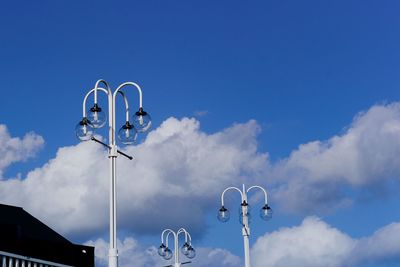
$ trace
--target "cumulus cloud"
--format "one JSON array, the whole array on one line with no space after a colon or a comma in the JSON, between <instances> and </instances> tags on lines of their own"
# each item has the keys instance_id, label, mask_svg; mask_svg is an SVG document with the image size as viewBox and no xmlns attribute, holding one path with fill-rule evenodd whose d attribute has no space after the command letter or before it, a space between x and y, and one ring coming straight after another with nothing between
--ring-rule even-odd
<instances>
[{"instance_id":1,"label":"cumulus cloud","mask_svg":"<svg viewBox=\"0 0 400 267\"><path fill-rule=\"evenodd\" d=\"M400 237L400 223L392 223L378 230L370 236L356 239L341 231L329 225L317 217L312 216L304 219L302 223L298 226L282 228L272 233L267 233L263 236L259 237L251 249L251 259L253 267L340 267L344 266L353 267L368 266L372 264L383 267L385 263L395 262L400 259L400 245L398 241ZM118 240L119 256L119 266L124 267L139 267L162 266L173 263L173 260L166 261L159 257L155 246L145 247L139 244L137 240L127 236L123 241ZM192 261L191 267L206 267L210 266L233 267L243 266L243 262L239 257L224 249L218 248L196 247L197 255ZM108 243L101 238L94 241L87 241L86 245L95 246L96 266L108 266ZM185 257L181 256L180 262L188 261Z\"/></svg>"},{"instance_id":2,"label":"cumulus cloud","mask_svg":"<svg viewBox=\"0 0 400 267\"><path fill-rule=\"evenodd\" d=\"M6 126L0 123L0 177L3 177L3 172L7 167L13 163L20 161L24 161L36 155L37 152L43 147L44 141L42 137L32 132L28 133L22 138L15 137L11 137L11 136Z\"/></svg>"},{"instance_id":3,"label":"cumulus cloud","mask_svg":"<svg viewBox=\"0 0 400 267\"><path fill-rule=\"evenodd\" d=\"M137 146L126 148L125 152L134 156L134 160L130 161L122 157L118 159L117 167L118 217L119 229L129 231L134 230L141 233L151 233L163 227L190 227L195 234L205 230L205 209L210 206L218 206L218 198L223 188L229 185L237 185L244 181L249 183L264 176L268 160L267 154L258 153L256 138L260 128L255 121L235 125L214 134L207 134L201 131L198 120L185 118L180 120L170 117L156 129L149 133L145 141ZM70 236L80 235L83 239L108 228L108 214L109 168L107 154L103 147L93 142L86 142L73 146L60 148L55 157L43 166L28 173L25 179L9 179L0 182L0 201L21 206L61 232Z\"/></svg>"},{"instance_id":4,"label":"cumulus cloud","mask_svg":"<svg viewBox=\"0 0 400 267\"><path fill-rule=\"evenodd\" d=\"M140 245L135 239L128 237L122 241L118 240L119 260L119 266L124 267L145 267L164 266L175 263L173 259L166 261L159 256L157 252L157 248L153 246L146 248ZM197 255L193 260L189 260L193 262L189 266L198 267L207 267L211 266L230 267L237 267L242 266L241 259L237 256L224 249L214 248L200 247L195 249ZM96 266L103 267L108 266L108 243L102 239L98 239L94 241L88 241L85 245L95 246ZM183 262L189 261L188 259L181 255L180 261Z\"/></svg>"},{"instance_id":5,"label":"cumulus cloud","mask_svg":"<svg viewBox=\"0 0 400 267\"><path fill-rule=\"evenodd\" d=\"M275 196L278 200L287 209L304 211L304 209L314 211L334 207L338 205L347 205L351 202L344 192L346 188L367 189L374 188L384 189L385 186L394 182L398 183L400 175L400 130L400 102L387 105L377 105L372 107L367 111L358 114L347 128L343 134L335 136L325 141L315 141L300 145L298 149L292 152L289 157L282 160L274 165L274 172L273 177L279 177L280 184L275 190Z\"/></svg>"},{"instance_id":6,"label":"cumulus cloud","mask_svg":"<svg viewBox=\"0 0 400 267\"><path fill-rule=\"evenodd\" d=\"M400 245L398 241L400 237L400 223L393 223L380 229L370 236L358 239L354 239L337 229L330 226L316 217L309 217L304 220L300 226L288 228L283 228L269 234L266 234L258 239L252 248L251 253L254 267L330 267L353 266L364 266L368 263L372 263L377 264L400 259Z\"/></svg>"},{"instance_id":7,"label":"cumulus cloud","mask_svg":"<svg viewBox=\"0 0 400 267\"><path fill-rule=\"evenodd\" d=\"M364 112L358 114L344 132L325 141L314 141L301 145L286 158L276 163L269 162L268 154L258 151L257 136L261 127L254 121L235 125L212 134L201 131L199 120L186 118L180 119L170 118L148 134L144 142L136 146L126 148L125 152L134 156L134 160L130 161L122 157L118 159L117 169L118 199L118 228L128 233L133 232L144 234L157 232L161 228L189 227L195 235L206 231L205 212L218 205L220 193L228 186L244 183L266 185L270 192L272 205L281 210L311 213L322 210L330 210L339 205L350 205L354 196L344 193L352 189L366 190L399 181L400 167L400 102L387 105L377 105ZM60 148L55 157L44 165L30 172L22 179L5 179L0 182L0 202L22 206L34 215L39 215L42 220L62 233L74 237L89 238L108 228L108 212L109 171L107 153L101 146L92 141L73 146ZM21 139L17 138L12 147L21 147L10 151L22 151L9 158L25 158L34 153L44 141L32 133ZM4 127L0 128L1 140L12 140ZM3 167L11 160L3 160Z\"/></svg>"},{"instance_id":8,"label":"cumulus cloud","mask_svg":"<svg viewBox=\"0 0 400 267\"><path fill-rule=\"evenodd\" d=\"M372 236L364 238L358 240L357 245L353 250L349 258L349 265L354 265L358 263L362 263L391 262L398 262L400 258L400 244L398 241L400 237L400 223L392 223L376 231Z\"/></svg>"},{"instance_id":9,"label":"cumulus cloud","mask_svg":"<svg viewBox=\"0 0 400 267\"><path fill-rule=\"evenodd\" d=\"M273 267L281 266L290 267L294 266L299 267L324 267L346 266L342 264L347 257L349 251L353 249L355 245L355 241L338 230L331 227L322 221L315 217L310 217L305 219L301 225L293 228L284 228L272 233L259 238L252 248L252 254L253 262L255 267Z\"/></svg>"}]
</instances>

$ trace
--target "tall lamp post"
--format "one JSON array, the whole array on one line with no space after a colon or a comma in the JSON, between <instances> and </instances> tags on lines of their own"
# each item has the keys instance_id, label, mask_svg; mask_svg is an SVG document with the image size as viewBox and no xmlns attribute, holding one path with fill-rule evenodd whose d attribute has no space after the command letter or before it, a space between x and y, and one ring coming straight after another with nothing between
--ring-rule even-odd
<instances>
[{"instance_id":1,"label":"tall lamp post","mask_svg":"<svg viewBox=\"0 0 400 267\"><path fill-rule=\"evenodd\" d=\"M221 207L218 212L218 220L222 222L227 222L230 217L230 213L228 209L224 205L224 196L226 192L231 190L235 190L240 193L241 197L241 204L239 218L240 223L242 226L242 233L244 241L245 265L245 267L250 267L250 251L249 242L250 230L249 225L251 217L250 211L250 207L248 203L248 199L247 195L250 190L255 189L260 189L264 194L265 204L260 210L260 217L264 220L268 220L272 218L272 210L268 204L268 196L266 191L263 187L256 185L251 187L246 190L244 183L241 191L238 187L229 187L224 190L221 195Z\"/></svg>"},{"instance_id":2,"label":"tall lamp post","mask_svg":"<svg viewBox=\"0 0 400 267\"><path fill-rule=\"evenodd\" d=\"M184 254L187 258L192 259L194 258L196 254L195 250L192 246L191 241L191 237L188 231L183 228L181 228L176 232L170 229L166 229L162 232L161 237L161 244L158 249L158 254L166 260L170 260L174 255L174 265L169 265L164 267L179 267L182 265L191 263L191 261L180 263L179 254L179 235L184 233L185 242L181 249L182 254ZM169 237L172 235L174 239L174 254L169 247Z\"/></svg>"},{"instance_id":3,"label":"tall lamp post","mask_svg":"<svg viewBox=\"0 0 400 267\"><path fill-rule=\"evenodd\" d=\"M108 83L104 80L98 80L95 85L85 96L83 102L83 112L82 119L77 125L75 129L77 137L82 141L92 140L108 148L108 153L110 169L110 198L109 196L110 227L109 267L118 267L118 256L116 230L116 208L117 204L116 199L116 159L119 154L124 156L132 160L132 157L118 150L116 143L116 99L118 94L122 96L125 106L125 122L119 130L117 135L122 144L133 144L136 140L138 133L146 132L151 127L151 119L148 113L143 110L142 101L142 92L140 86L133 82L125 82L118 86L113 93ZM98 104L97 98L98 92L102 92L107 95L108 107L109 143L107 144L97 139L93 135L95 130L104 126L107 121L107 117L104 111ZM122 89L127 86L131 86L137 89L139 96L139 108L137 112L133 114L132 121L130 121L128 100ZM94 95L94 104L87 113L86 106L87 98L92 94ZM98 86L102 83L105 88Z\"/></svg>"}]
</instances>

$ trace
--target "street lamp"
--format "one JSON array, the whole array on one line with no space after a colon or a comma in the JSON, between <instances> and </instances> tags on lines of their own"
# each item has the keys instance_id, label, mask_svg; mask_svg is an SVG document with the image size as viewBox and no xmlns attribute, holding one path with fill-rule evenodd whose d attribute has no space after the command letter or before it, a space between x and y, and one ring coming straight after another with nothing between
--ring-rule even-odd
<instances>
[{"instance_id":1,"label":"street lamp","mask_svg":"<svg viewBox=\"0 0 400 267\"><path fill-rule=\"evenodd\" d=\"M185 239L185 244L180 248L181 253L185 255L188 259L193 259L196 255L195 249L192 247L190 234L183 228L181 228L176 232L170 229L166 229L162 232L161 237L161 244L158 249L158 254L166 260L170 260L174 255L174 261L175 261L174 265L169 265L164 267L179 267L182 265L191 263L191 261L180 263L179 260L179 235L184 233ZM174 254L169 247L169 238L172 233L174 240Z\"/></svg>"},{"instance_id":2,"label":"street lamp","mask_svg":"<svg viewBox=\"0 0 400 267\"><path fill-rule=\"evenodd\" d=\"M264 206L260 210L260 217L264 220L268 220L272 218L272 210L268 204L268 198L266 190L260 186L256 185L251 187L246 190L244 183L242 191L236 187L229 187L225 189L221 195L221 207L218 212L218 220L222 222L227 222L230 217L230 213L228 209L224 205L224 196L227 191L231 190L235 190L240 193L241 197L241 205L239 211L239 220L242 227L242 233L244 241L245 263L245 267L250 267L250 253L249 242L250 230L249 225L251 217L250 208L248 202L247 193L251 190L256 188L262 190L264 194L265 202Z\"/></svg>"},{"instance_id":3,"label":"street lamp","mask_svg":"<svg viewBox=\"0 0 400 267\"><path fill-rule=\"evenodd\" d=\"M109 261L109 267L118 267L118 256L116 230L116 161L118 153L132 160L132 157L118 150L116 143L116 123L115 114L116 98L117 94L122 95L125 105L125 122L118 132L118 137L122 144L132 144L136 141L137 133L142 133L147 131L151 125L151 119L148 113L143 110L142 101L142 92L140 86L133 82L126 82L118 86L113 93L108 83L103 80L98 80L95 85L85 96L83 102L83 114L82 119L77 125L75 129L77 137L82 141L92 140L108 148L108 154L110 165L110 234ZM107 95L108 105L109 143L107 144L93 137L95 129L103 127L107 121L107 117L103 109L98 105L97 98L98 92L103 92ZM130 121L128 100L121 88L132 86L136 88L139 94L139 108L132 118L132 124ZM88 113L86 109L86 103L88 98L92 93L94 96L94 105L90 109ZM100 83L104 84L105 88L99 87Z\"/></svg>"}]
</instances>

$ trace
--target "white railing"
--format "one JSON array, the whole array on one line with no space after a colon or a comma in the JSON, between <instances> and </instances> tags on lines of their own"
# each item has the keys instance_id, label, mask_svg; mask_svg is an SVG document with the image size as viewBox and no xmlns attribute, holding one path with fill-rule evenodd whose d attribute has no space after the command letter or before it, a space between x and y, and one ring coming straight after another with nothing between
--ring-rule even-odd
<instances>
[{"instance_id":1,"label":"white railing","mask_svg":"<svg viewBox=\"0 0 400 267\"><path fill-rule=\"evenodd\" d=\"M38 259L33 258L19 255L6 252L0 251L0 267L73 267L73 266L61 264L56 263Z\"/></svg>"}]
</instances>

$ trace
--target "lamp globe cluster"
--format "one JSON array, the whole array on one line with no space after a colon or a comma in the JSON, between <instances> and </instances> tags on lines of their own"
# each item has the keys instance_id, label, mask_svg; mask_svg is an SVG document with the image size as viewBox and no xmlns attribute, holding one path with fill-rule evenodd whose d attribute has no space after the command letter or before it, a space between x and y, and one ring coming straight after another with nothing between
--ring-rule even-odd
<instances>
[{"instance_id":1,"label":"lamp globe cluster","mask_svg":"<svg viewBox=\"0 0 400 267\"><path fill-rule=\"evenodd\" d=\"M191 241L191 237L188 231L183 228L181 228L176 232L170 229L166 229L162 232L161 237L161 244L158 249L158 253L162 258L166 260L170 260L175 255L175 266L179 266L182 264L186 264L191 262L181 263L179 257L179 252L185 256L189 259L193 259L196 255L196 252L192 245ZM179 237L181 234L184 235L185 242L179 250ZM169 244L169 240L172 235L174 247L173 250L170 249Z\"/></svg>"},{"instance_id":2,"label":"lamp globe cluster","mask_svg":"<svg viewBox=\"0 0 400 267\"><path fill-rule=\"evenodd\" d=\"M134 144L136 141L139 133L144 133L150 129L152 122L151 117L143 108L139 108L139 110L132 116L131 121L127 120L120 128L117 135L120 142L126 145ZM95 133L95 130L101 128L105 125L107 121L107 117L101 107L96 103L90 110L86 117L83 117L81 121L79 121L75 128L76 135L79 140L83 141L87 141L91 139Z\"/></svg>"},{"instance_id":3,"label":"lamp globe cluster","mask_svg":"<svg viewBox=\"0 0 400 267\"><path fill-rule=\"evenodd\" d=\"M247 196L247 192L245 191L241 191L237 188L233 188L231 187L226 189L222 195L222 203L223 201L223 197L226 191L232 190L238 190L240 193L243 199L241 204L239 208L239 221L242 226L243 223L243 218L247 217L248 219L248 224L250 221L252 216L251 215L251 208L247 201L246 202ZM266 203L261 207L261 208L259 212L260 218L265 221L270 221L268 220L272 219L273 211L271 207ZM230 217L230 211L222 204L217 214L217 219L221 222L225 223L225 222L229 221ZM260 188L264 191L265 195L265 202L267 202L267 195L265 191L260 187L259 186L255 186L249 189L256 188Z\"/></svg>"},{"instance_id":4,"label":"lamp globe cluster","mask_svg":"<svg viewBox=\"0 0 400 267\"><path fill-rule=\"evenodd\" d=\"M250 224L252 218L251 207L246 203L242 203L240 207L239 208L239 222L242 226L243 222L243 218L246 217L248 218ZM261 219L265 221L270 221L268 220L272 219L273 211L271 207L267 204L266 204L260 209L259 214ZM217 217L219 221L224 223L230 220L230 212L226 207L222 206L221 207L218 212ZM243 212L244 206L246 206L245 210L247 211Z\"/></svg>"},{"instance_id":5,"label":"lamp globe cluster","mask_svg":"<svg viewBox=\"0 0 400 267\"><path fill-rule=\"evenodd\" d=\"M158 250L158 254L166 260L170 260L172 258L173 254L172 250L163 243L159 246ZM196 256L196 252L194 248L193 248L191 244L185 242L185 243L181 248L181 253L187 257L187 258L192 259Z\"/></svg>"}]
</instances>

